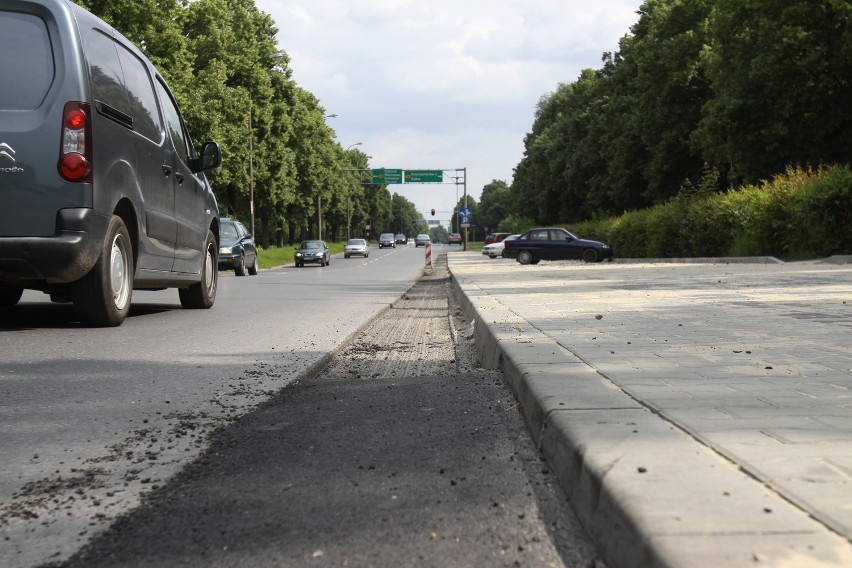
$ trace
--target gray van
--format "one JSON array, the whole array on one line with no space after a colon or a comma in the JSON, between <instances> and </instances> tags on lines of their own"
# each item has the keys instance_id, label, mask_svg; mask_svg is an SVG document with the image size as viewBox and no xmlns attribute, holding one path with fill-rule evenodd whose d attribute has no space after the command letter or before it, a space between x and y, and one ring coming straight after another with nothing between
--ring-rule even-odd
<instances>
[{"instance_id":1,"label":"gray van","mask_svg":"<svg viewBox=\"0 0 852 568\"><path fill-rule=\"evenodd\" d=\"M0 251L0 307L17 305L25 288L46 292L54 302L73 302L78 316L85 325L119 326L128 314L133 289L179 288L180 303L187 308L210 308L216 297L219 215L216 200L203 172L221 164L219 145L208 141L196 153L174 98L161 75L139 49L104 21L67 0L0 0Z\"/></svg>"}]
</instances>

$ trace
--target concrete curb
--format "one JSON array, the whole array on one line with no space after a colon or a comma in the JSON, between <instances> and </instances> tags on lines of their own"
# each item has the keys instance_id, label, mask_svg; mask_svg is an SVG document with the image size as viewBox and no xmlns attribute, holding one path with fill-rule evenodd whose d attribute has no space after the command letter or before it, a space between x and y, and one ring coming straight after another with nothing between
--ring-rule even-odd
<instances>
[{"instance_id":1,"label":"concrete curb","mask_svg":"<svg viewBox=\"0 0 852 568\"><path fill-rule=\"evenodd\" d=\"M797 567L808 566L852 566L852 545L730 462L624 392L621 388L470 281L453 275L453 287L468 319L475 321L474 339L483 366L502 369L532 435L556 473L581 520L612 568L665 567L737 567L747 565Z\"/></svg>"}]
</instances>

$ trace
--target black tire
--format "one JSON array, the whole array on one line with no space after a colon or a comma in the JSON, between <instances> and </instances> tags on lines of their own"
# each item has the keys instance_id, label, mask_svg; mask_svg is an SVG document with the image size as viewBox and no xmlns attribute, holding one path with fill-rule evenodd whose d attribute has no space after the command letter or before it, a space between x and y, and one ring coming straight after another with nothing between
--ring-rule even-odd
<instances>
[{"instance_id":1,"label":"black tire","mask_svg":"<svg viewBox=\"0 0 852 568\"><path fill-rule=\"evenodd\" d=\"M523 265L532 264L534 260L533 254L529 251L523 250L518 252L517 257L517 262Z\"/></svg>"},{"instance_id":2,"label":"black tire","mask_svg":"<svg viewBox=\"0 0 852 568\"><path fill-rule=\"evenodd\" d=\"M345 254L344 257L346 259L350 258L351 257L347 254Z\"/></svg>"},{"instance_id":3,"label":"black tire","mask_svg":"<svg viewBox=\"0 0 852 568\"><path fill-rule=\"evenodd\" d=\"M21 288L0 284L0 307L7 307L16 305L22 296L23 292L23 288Z\"/></svg>"},{"instance_id":4,"label":"black tire","mask_svg":"<svg viewBox=\"0 0 852 568\"><path fill-rule=\"evenodd\" d=\"M109 222L99 258L92 270L72 286L72 297L77 315L84 325L104 327L120 326L126 318L130 307L133 287L134 269L133 251L128 231L122 219L114 215Z\"/></svg>"},{"instance_id":5,"label":"black tire","mask_svg":"<svg viewBox=\"0 0 852 568\"><path fill-rule=\"evenodd\" d=\"M600 259L596 250L591 248L586 248L588 249L584 249L582 256L583 261L589 263L596 262Z\"/></svg>"},{"instance_id":6,"label":"black tire","mask_svg":"<svg viewBox=\"0 0 852 568\"><path fill-rule=\"evenodd\" d=\"M245 254L241 254L241 255L234 267L234 271L236 276L246 276Z\"/></svg>"},{"instance_id":7,"label":"black tire","mask_svg":"<svg viewBox=\"0 0 852 568\"><path fill-rule=\"evenodd\" d=\"M256 254L255 256L252 265L248 267L248 274L252 276L257 275L259 270L258 263L258 258Z\"/></svg>"},{"instance_id":8,"label":"black tire","mask_svg":"<svg viewBox=\"0 0 852 568\"><path fill-rule=\"evenodd\" d=\"M179 295L182 307L192 309L208 309L214 304L216 296L218 272L217 268L218 262L217 256L218 252L216 241L212 232L208 230L200 273L200 279L198 283L193 284L186 288L179 289Z\"/></svg>"}]
</instances>

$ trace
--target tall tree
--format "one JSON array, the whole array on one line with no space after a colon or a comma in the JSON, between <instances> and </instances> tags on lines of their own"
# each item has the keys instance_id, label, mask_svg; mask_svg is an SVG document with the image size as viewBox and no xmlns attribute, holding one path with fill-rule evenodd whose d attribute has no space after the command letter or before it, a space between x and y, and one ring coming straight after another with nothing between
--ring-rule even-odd
<instances>
[{"instance_id":1,"label":"tall tree","mask_svg":"<svg viewBox=\"0 0 852 568\"><path fill-rule=\"evenodd\" d=\"M787 165L796 163L847 162L852 152L852 106L849 96L852 74L852 4L847 0L715 0L710 32L711 38L704 57L714 96L704 107L702 120L695 137L706 159L728 175L732 182L754 182L782 171Z\"/></svg>"},{"instance_id":2,"label":"tall tree","mask_svg":"<svg viewBox=\"0 0 852 568\"><path fill-rule=\"evenodd\" d=\"M491 180L493 181L483 187L480 197L478 212L479 217L477 224L482 227L484 233L496 232L499 228L500 222L514 211L512 196L510 188L505 181L497 180Z\"/></svg>"}]
</instances>

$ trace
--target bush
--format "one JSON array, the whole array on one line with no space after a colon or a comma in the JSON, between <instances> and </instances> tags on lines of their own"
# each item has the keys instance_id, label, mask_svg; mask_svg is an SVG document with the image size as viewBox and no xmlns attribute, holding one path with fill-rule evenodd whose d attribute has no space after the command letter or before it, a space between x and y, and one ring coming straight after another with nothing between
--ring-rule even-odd
<instances>
[{"instance_id":1,"label":"bush","mask_svg":"<svg viewBox=\"0 0 852 568\"><path fill-rule=\"evenodd\" d=\"M573 225L573 230L581 237L606 241L612 244L617 256L630 258L748 256L774 256L791 259L819 258L835 254L852 254L852 171L849 166L790 168L784 174L757 186L749 186L722 193L707 191L705 187L689 188L668 202L646 210L628 212L618 217L592 220Z\"/></svg>"}]
</instances>

